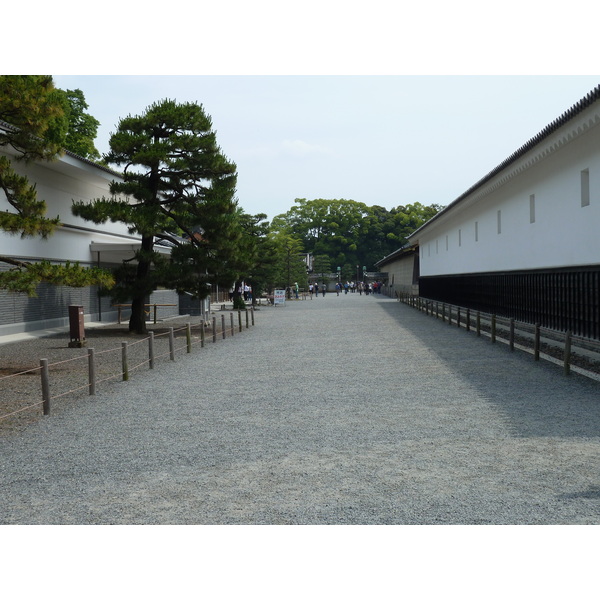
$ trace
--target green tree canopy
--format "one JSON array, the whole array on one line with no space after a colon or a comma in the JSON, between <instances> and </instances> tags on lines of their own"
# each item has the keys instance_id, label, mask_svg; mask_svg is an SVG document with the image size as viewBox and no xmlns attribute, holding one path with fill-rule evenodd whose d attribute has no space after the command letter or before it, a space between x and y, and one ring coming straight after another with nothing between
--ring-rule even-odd
<instances>
[{"instance_id":1,"label":"green tree canopy","mask_svg":"<svg viewBox=\"0 0 600 600\"><path fill-rule=\"evenodd\" d=\"M73 206L73 213L99 224L108 220L126 223L130 232L141 235L141 248L136 254L137 266L124 265L113 292L113 298L120 301L131 299L133 307L128 329L140 333L145 333L144 303L147 296L160 285L173 286L180 292L187 291L198 297L205 297L210 291L210 284L230 285L236 267L232 266L242 233L235 198L236 166L223 155L217 144L211 120L201 105L194 103L179 104L171 100L164 100L149 106L142 115L121 118L116 132L110 138L110 153L105 157L106 162L123 168L123 181L112 181L110 188L112 197L96 199L90 203L76 202ZM170 261L163 260L155 250L156 242L168 243L172 248Z\"/></svg>"},{"instance_id":2,"label":"green tree canopy","mask_svg":"<svg viewBox=\"0 0 600 600\"><path fill-rule=\"evenodd\" d=\"M282 288L287 288L293 285L297 282L300 287L307 287L307 274L303 244L301 240L284 232L271 232L271 242L273 245L275 253L275 262L272 281L273 287Z\"/></svg>"},{"instance_id":3,"label":"green tree canopy","mask_svg":"<svg viewBox=\"0 0 600 600\"><path fill-rule=\"evenodd\" d=\"M276 248L269 235L270 227L266 214L248 215L240 207L238 211L242 229L242 237L237 255L238 264L236 272L238 277L245 280L253 289L253 300L264 291L271 287L275 266L277 262L277 255ZM236 284L236 295L238 286Z\"/></svg>"},{"instance_id":4,"label":"green tree canopy","mask_svg":"<svg viewBox=\"0 0 600 600\"><path fill-rule=\"evenodd\" d=\"M66 114L67 101L64 94L54 87L52 76L29 75L24 76L0 76L0 120L5 123L0 125L0 185L4 198L0 194L0 207L5 201L8 205L0 210L0 230L11 235L19 235L23 238L36 236L47 239L60 224L59 217L46 218L47 204L37 196L36 185L15 170L13 163L28 163L32 161L52 161L60 155L64 146L69 126ZM108 273L96 268L86 269L77 264L55 265L45 261L34 263L17 260L7 256L0 256L0 262L12 265L12 269L7 272L0 273L0 288L34 295L38 284L44 282L52 284L79 287L96 284L106 286L112 285L113 279Z\"/></svg>"},{"instance_id":5,"label":"green tree canopy","mask_svg":"<svg viewBox=\"0 0 600 600\"><path fill-rule=\"evenodd\" d=\"M351 200L337 199L330 200L322 199L309 200L296 198L294 207L273 219L273 230L289 233L302 241L306 250L314 255L326 255L333 267L340 266L346 279L356 272L356 266L366 266L368 270L373 270L375 263L398 248L406 244L406 237L439 211L441 207L437 205L424 206L419 203L399 207L388 210L380 206L371 206Z\"/></svg>"},{"instance_id":6,"label":"green tree canopy","mask_svg":"<svg viewBox=\"0 0 600 600\"><path fill-rule=\"evenodd\" d=\"M100 122L86 111L89 107L85 100L83 92L79 89L64 91L66 99L66 114L68 121L68 128L64 144L66 149L84 158L91 160L98 160L102 157L94 144Z\"/></svg>"}]
</instances>

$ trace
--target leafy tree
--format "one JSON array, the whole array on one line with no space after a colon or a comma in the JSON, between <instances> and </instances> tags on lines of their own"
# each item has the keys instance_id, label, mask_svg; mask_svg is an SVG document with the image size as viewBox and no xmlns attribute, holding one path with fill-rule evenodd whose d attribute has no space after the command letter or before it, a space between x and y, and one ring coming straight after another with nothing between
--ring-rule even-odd
<instances>
[{"instance_id":1,"label":"leafy tree","mask_svg":"<svg viewBox=\"0 0 600 600\"><path fill-rule=\"evenodd\" d=\"M266 221L267 215L262 213L255 215L245 214L242 209L238 209L241 220L242 234L241 248L238 256L242 258L242 263L238 267L239 276L248 282L253 291L253 304L256 297L269 288L272 282L275 266L277 262L277 255L276 248L271 237L269 236L270 224ZM237 294L238 285L241 281L236 283L235 289Z\"/></svg>"},{"instance_id":2,"label":"leafy tree","mask_svg":"<svg viewBox=\"0 0 600 600\"><path fill-rule=\"evenodd\" d=\"M211 120L201 105L194 103L178 104L170 99L152 104L141 116L129 116L120 120L117 130L110 138L110 152L105 158L107 163L124 167L122 182L112 181L110 188L112 197L96 199L89 204L78 202L73 205L73 213L99 224L108 220L126 223L130 232L141 235L141 248L136 254L137 266L124 265L112 294L116 301L131 299L132 307L129 331L145 334L144 304L148 295L160 285L173 286L180 292L187 291L200 298L208 296L212 284L231 285L241 233L234 195L237 176L236 166L223 155L217 143ZM172 247L170 260L163 259L154 249L157 241L167 243Z\"/></svg>"},{"instance_id":3,"label":"leafy tree","mask_svg":"<svg viewBox=\"0 0 600 600\"><path fill-rule=\"evenodd\" d=\"M287 230L292 234L301 237L306 245L307 251L314 251L319 248L319 244L325 246L337 240L337 248L349 246L356 242L356 235L359 231L361 219L368 214L368 207L364 204L352 200L336 199L332 200L322 199L309 200L303 199L295 199L295 205L287 213L277 216L273 221L273 228L280 230Z\"/></svg>"},{"instance_id":4,"label":"leafy tree","mask_svg":"<svg viewBox=\"0 0 600 600\"><path fill-rule=\"evenodd\" d=\"M59 218L46 218L46 202L38 198L35 184L15 170L13 163L29 163L33 161L52 161L61 155L68 130L68 120L65 115L66 101L63 93L55 88L51 76L30 75L26 76L0 76L0 120L7 124L0 127L0 149L6 153L0 157L0 188L3 192L9 209L0 211L0 229L11 235L19 235L23 238L38 236L46 240L60 224ZM101 269L80 267L78 263L62 265L51 264L47 261L35 263L21 261L5 256L0 256L0 262L12 265L12 270L0 273L0 288L35 296L37 285L42 282L77 287L92 285L110 286L113 282L112 276Z\"/></svg>"},{"instance_id":5,"label":"leafy tree","mask_svg":"<svg viewBox=\"0 0 600 600\"><path fill-rule=\"evenodd\" d=\"M429 206L425 206L418 202L404 206L398 206L395 210L395 219L398 225L398 235L401 242L406 243L406 238L417 229L439 212L444 207L438 204L433 204Z\"/></svg>"},{"instance_id":6,"label":"leafy tree","mask_svg":"<svg viewBox=\"0 0 600 600\"><path fill-rule=\"evenodd\" d=\"M332 200L322 199L317 199L309 201L305 199L295 199L295 205L287 213L277 216L273 221L274 228L286 232L297 237L303 241L306 251L315 255L321 254L329 257L333 265L341 266L347 263L354 264L360 254L360 238L362 221L368 213L368 207L364 204L352 200L336 199Z\"/></svg>"},{"instance_id":7,"label":"leafy tree","mask_svg":"<svg viewBox=\"0 0 600 600\"><path fill-rule=\"evenodd\" d=\"M321 280L325 283L325 274L331 273L332 270L331 265L331 261L328 255L319 254L314 256L313 261L313 274L320 276Z\"/></svg>"},{"instance_id":8,"label":"leafy tree","mask_svg":"<svg viewBox=\"0 0 600 600\"><path fill-rule=\"evenodd\" d=\"M296 199L295 204L287 213L277 216L273 221L274 228L279 231L284 231L301 239L304 243L307 251L317 255L327 255L334 266L341 266L343 279L353 279L356 265L366 266L369 270L373 269L375 263L406 243L406 237L441 209L437 204L427 207L417 203L388 210L380 206L369 206L352 200Z\"/></svg>"},{"instance_id":9,"label":"leafy tree","mask_svg":"<svg viewBox=\"0 0 600 600\"><path fill-rule=\"evenodd\" d=\"M101 156L94 144L100 122L95 118L86 112L88 108L83 92L79 89L64 91L67 103L66 115L68 119L68 129L65 141L65 149L90 160L99 160Z\"/></svg>"},{"instance_id":10,"label":"leafy tree","mask_svg":"<svg viewBox=\"0 0 600 600\"><path fill-rule=\"evenodd\" d=\"M273 280L276 287L289 288L296 282L302 287L307 287L307 278L306 265L304 261L303 245L301 240L283 232L272 233L272 240L276 255L276 266Z\"/></svg>"}]
</instances>

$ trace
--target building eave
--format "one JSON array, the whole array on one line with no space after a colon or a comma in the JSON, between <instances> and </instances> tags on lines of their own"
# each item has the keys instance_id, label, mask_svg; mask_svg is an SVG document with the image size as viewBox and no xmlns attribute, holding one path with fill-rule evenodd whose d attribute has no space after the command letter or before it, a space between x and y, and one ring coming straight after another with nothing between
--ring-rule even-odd
<instances>
[{"instance_id":1,"label":"building eave","mask_svg":"<svg viewBox=\"0 0 600 600\"><path fill-rule=\"evenodd\" d=\"M591 106L600 100L600 85L598 85L584 97L524 144L506 159L457 198L407 237L408 240L418 241L418 236L420 232L445 215L454 208L489 183L500 174L541 144L548 138Z\"/></svg>"}]
</instances>

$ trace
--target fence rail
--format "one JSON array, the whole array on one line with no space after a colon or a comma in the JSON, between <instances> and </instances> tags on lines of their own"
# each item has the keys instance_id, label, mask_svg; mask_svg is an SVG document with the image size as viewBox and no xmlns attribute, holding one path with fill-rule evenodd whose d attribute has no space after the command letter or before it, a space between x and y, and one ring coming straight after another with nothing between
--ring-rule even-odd
<instances>
[{"instance_id":1,"label":"fence rail","mask_svg":"<svg viewBox=\"0 0 600 600\"><path fill-rule=\"evenodd\" d=\"M475 332L477 336L489 337L492 343L500 342L508 345L511 351L517 349L531 354L536 361L542 359L562 366L566 376L572 371L600 381L600 341L575 335L570 331L559 331L535 324L518 321L514 319L483 312L406 293L396 292L396 299L426 314L456 327Z\"/></svg>"},{"instance_id":2,"label":"fence rail","mask_svg":"<svg viewBox=\"0 0 600 600\"><path fill-rule=\"evenodd\" d=\"M157 314L158 308L163 307L175 307L179 305L175 304L161 304L156 303L152 304L145 304L144 307L153 307L153 323L156 324L157 322ZM132 305L130 304L116 304L111 306L113 308L117 308L117 314L118 312L117 321L120 325L122 321L122 313L123 309L130 309ZM148 317L150 314L150 310L144 312Z\"/></svg>"},{"instance_id":3,"label":"fence rail","mask_svg":"<svg viewBox=\"0 0 600 600\"><path fill-rule=\"evenodd\" d=\"M221 315L220 324L215 316L208 320L202 319L196 326L189 323L177 328L171 327L166 332L158 333L151 331L147 337L131 342L122 341L120 346L99 351L89 347L87 353L68 359L49 363L47 358L40 359L38 367L11 373L0 377L0 389L14 378L26 375L38 376L40 385L38 389L40 400L36 402L30 395L25 399L14 399L0 401L0 423L20 413L41 407L43 415L49 415L54 401L67 396L71 396L87 390L87 395L95 395L99 385L112 380L128 381L132 372L146 365L153 370L159 359L167 357L174 362L178 353L191 353L194 346L206 347L206 330L210 331L212 343L216 343L220 339L225 339L243 331L243 323L242 312L245 313L245 329L255 325L255 316L253 308L237 311L237 323L234 323L234 313L230 312L230 326L226 327L225 314ZM12 408L7 412L2 409L10 404ZM78 382L73 388L74 381ZM63 375L68 372L68 377Z\"/></svg>"}]
</instances>

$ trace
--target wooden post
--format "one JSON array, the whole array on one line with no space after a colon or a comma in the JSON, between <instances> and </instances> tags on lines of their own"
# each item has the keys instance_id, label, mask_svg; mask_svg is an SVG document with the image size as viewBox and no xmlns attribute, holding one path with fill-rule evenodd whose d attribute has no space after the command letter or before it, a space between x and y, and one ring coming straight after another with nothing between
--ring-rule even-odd
<instances>
[{"instance_id":1,"label":"wooden post","mask_svg":"<svg viewBox=\"0 0 600 600\"><path fill-rule=\"evenodd\" d=\"M540 357L540 325L538 322L535 326L534 347L534 360L539 361Z\"/></svg>"},{"instance_id":2,"label":"wooden post","mask_svg":"<svg viewBox=\"0 0 600 600\"><path fill-rule=\"evenodd\" d=\"M88 360L89 382L89 395L96 395L96 386L95 363L95 350L92 348L88 348Z\"/></svg>"},{"instance_id":3,"label":"wooden post","mask_svg":"<svg viewBox=\"0 0 600 600\"><path fill-rule=\"evenodd\" d=\"M466 329L469 333L470 329L470 308L467 308L466 313Z\"/></svg>"},{"instance_id":4,"label":"wooden post","mask_svg":"<svg viewBox=\"0 0 600 600\"><path fill-rule=\"evenodd\" d=\"M43 413L45 415L50 415L50 399L49 380L48 359L40 359L41 373L41 378Z\"/></svg>"},{"instance_id":5,"label":"wooden post","mask_svg":"<svg viewBox=\"0 0 600 600\"><path fill-rule=\"evenodd\" d=\"M242 332L242 325L241 310L238 310L238 318L239 328L239 332Z\"/></svg>"},{"instance_id":6,"label":"wooden post","mask_svg":"<svg viewBox=\"0 0 600 600\"><path fill-rule=\"evenodd\" d=\"M175 352L174 345L175 347L174 338L174 328L170 326L169 331L169 342L170 360L173 361L175 360Z\"/></svg>"},{"instance_id":7,"label":"wooden post","mask_svg":"<svg viewBox=\"0 0 600 600\"><path fill-rule=\"evenodd\" d=\"M212 331L213 343L216 343L217 336L216 335L216 317L213 317L212 320Z\"/></svg>"},{"instance_id":8,"label":"wooden post","mask_svg":"<svg viewBox=\"0 0 600 600\"><path fill-rule=\"evenodd\" d=\"M149 369L153 369L154 367L154 332L150 330L149 335Z\"/></svg>"},{"instance_id":9,"label":"wooden post","mask_svg":"<svg viewBox=\"0 0 600 600\"><path fill-rule=\"evenodd\" d=\"M155 302L154 307L154 317L153 321L155 325L157 322L157 305Z\"/></svg>"},{"instance_id":10,"label":"wooden post","mask_svg":"<svg viewBox=\"0 0 600 600\"><path fill-rule=\"evenodd\" d=\"M571 346L571 332L567 331L565 334L564 362L564 371L565 375L570 375Z\"/></svg>"},{"instance_id":11,"label":"wooden post","mask_svg":"<svg viewBox=\"0 0 600 600\"><path fill-rule=\"evenodd\" d=\"M231 334L233 338L234 332L234 315L231 311L230 316Z\"/></svg>"},{"instance_id":12,"label":"wooden post","mask_svg":"<svg viewBox=\"0 0 600 600\"><path fill-rule=\"evenodd\" d=\"M491 339L492 343L496 343L496 316L494 313L491 317Z\"/></svg>"},{"instance_id":13,"label":"wooden post","mask_svg":"<svg viewBox=\"0 0 600 600\"><path fill-rule=\"evenodd\" d=\"M443 303L442 306L442 321L445 322L445 303Z\"/></svg>"},{"instance_id":14,"label":"wooden post","mask_svg":"<svg viewBox=\"0 0 600 600\"><path fill-rule=\"evenodd\" d=\"M481 316L480 311L477 311L476 316L476 328L477 336L479 337L481 334Z\"/></svg>"},{"instance_id":15,"label":"wooden post","mask_svg":"<svg viewBox=\"0 0 600 600\"><path fill-rule=\"evenodd\" d=\"M255 321L254 306L252 306L251 311L251 322L252 326L255 326Z\"/></svg>"},{"instance_id":16,"label":"wooden post","mask_svg":"<svg viewBox=\"0 0 600 600\"><path fill-rule=\"evenodd\" d=\"M439 317L439 304L440 303L436 302L436 314L435 316L437 320Z\"/></svg>"},{"instance_id":17,"label":"wooden post","mask_svg":"<svg viewBox=\"0 0 600 600\"><path fill-rule=\"evenodd\" d=\"M200 324L201 330L201 348L204 348L205 344L205 323L203 319L202 319Z\"/></svg>"},{"instance_id":18,"label":"wooden post","mask_svg":"<svg viewBox=\"0 0 600 600\"><path fill-rule=\"evenodd\" d=\"M458 307L457 310L457 327L460 328L460 307Z\"/></svg>"},{"instance_id":19,"label":"wooden post","mask_svg":"<svg viewBox=\"0 0 600 600\"><path fill-rule=\"evenodd\" d=\"M452 325L452 305L448 305L448 321L449 325Z\"/></svg>"},{"instance_id":20,"label":"wooden post","mask_svg":"<svg viewBox=\"0 0 600 600\"><path fill-rule=\"evenodd\" d=\"M246 309L245 312L245 321L246 329L250 328L249 327L249 318L248 309Z\"/></svg>"},{"instance_id":21,"label":"wooden post","mask_svg":"<svg viewBox=\"0 0 600 600\"><path fill-rule=\"evenodd\" d=\"M225 339L226 337L225 319L225 315L223 314L221 314L221 320L222 334L222 338Z\"/></svg>"},{"instance_id":22,"label":"wooden post","mask_svg":"<svg viewBox=\"0 0 600 600\"><path fill-rule=\"evenodd\" d=\"M127 348L127 342L121 342L122 352L122 377L123 381L128 381L129 377L128 369Z\"/></svg>"},{"instance_id":23,"label":"wooden post","mask_svg":"<svg viewBox=\"0 0 600 600\"><path fill-rule=\"evenodd\" d=\"M513 318L512 319L511 317L510 322L510 323L509 346L511 351L514 351L515 325L515 322Z\"/></svg>"},{"instance_id":24,"label":"wooden post","mask_svg":"<svg viewBox=\"0 0 600 600\"><path fill-rule=\"evenodd\" d=\"M192 347L191 328L191 324L188 322L186 325L186 333L187 349L187 353L191 353Z\"/></svg>"}]
</instances>

